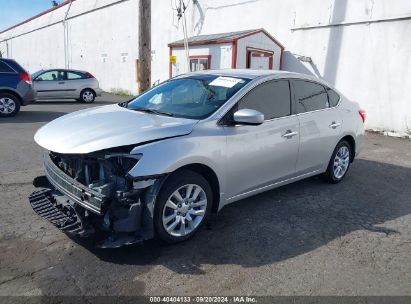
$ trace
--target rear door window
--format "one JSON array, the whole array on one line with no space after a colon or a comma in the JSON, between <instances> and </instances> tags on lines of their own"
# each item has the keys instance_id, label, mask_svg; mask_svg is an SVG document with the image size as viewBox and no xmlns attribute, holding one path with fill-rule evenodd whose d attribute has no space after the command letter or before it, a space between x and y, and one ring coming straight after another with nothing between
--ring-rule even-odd
<instances>
[{"instance_id":1,"label":"rear door window","mask_svg":"<svg viewBox=\"0 0 411 304\"><path fill-rule=\"evenodd\" d=\"M14 73L14 70L5 63L2 61L0 61L0 72L3 73Z\"/></svg>"},{"instance_id":2,"label":"rear door window","mask_svg":"<svg viewBox=\"0 0 411 304\"><path fill-rule=\"evenodd\" d=\"M297 113L302 113L324 109L329 107L328 95L323 86L319 84L307 81L299 80L294 80L294 86Z\"/></svg>"},{"instance_id":3,"label":"rear door window","mask_svg":"<svg viewBox=\"0 0 411 304\"><path fill-rule=\"evenodd\" d=\"M253 109L263 113L266 121L267 120L291 115L291 104L289 82L288 80L280 80L276 81L269 81L258 86L244 96L238 104L238 109Z\"/></svg>"}]
</instances>

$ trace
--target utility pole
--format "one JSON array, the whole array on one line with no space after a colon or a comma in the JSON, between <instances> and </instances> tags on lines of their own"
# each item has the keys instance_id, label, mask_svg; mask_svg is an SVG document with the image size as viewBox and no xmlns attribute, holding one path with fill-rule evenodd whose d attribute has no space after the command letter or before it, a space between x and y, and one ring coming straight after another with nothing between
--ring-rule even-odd
<instances>
[{"instance_id":1,"label":"utility pole","mask_svg":"<svg viewBox=\"0 0 411 304\"><path fill-rule=\"evenodd\" d=\"M139 0L139 58L137 66L137 77L140 94L145 91L151 87L151 0Z\"/></svg>"}]
</instances>

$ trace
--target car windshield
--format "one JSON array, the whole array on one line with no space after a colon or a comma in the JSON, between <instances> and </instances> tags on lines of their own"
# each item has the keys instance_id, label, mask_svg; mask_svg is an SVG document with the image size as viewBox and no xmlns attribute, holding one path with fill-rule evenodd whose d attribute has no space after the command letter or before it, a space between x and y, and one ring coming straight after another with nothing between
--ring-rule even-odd
<instances>
[{"instance_id":1,"label":"car windshield","mask_svg":"<svg viewBox=\"0 0 411 304\"><path fill-rule=\"evenodd\" d=\"M184 78L173 79L159 85L130 101L126 105L127 109L162 115L193 119L203 119L209 116L217 110L249 81L248 79L210 75L203 75Z\"/></svg>"}]
</instances>

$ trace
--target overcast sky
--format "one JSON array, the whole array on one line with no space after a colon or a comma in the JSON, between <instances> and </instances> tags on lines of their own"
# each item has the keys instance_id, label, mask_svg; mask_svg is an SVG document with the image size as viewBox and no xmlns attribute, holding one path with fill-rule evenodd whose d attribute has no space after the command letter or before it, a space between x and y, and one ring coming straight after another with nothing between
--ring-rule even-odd
<instances>
[{"instance_id":1,"label":"overcast sky","mask_svg":"<svg viewBox=\"0 0 411 304\"><path fill-rule=\"evenodd\" d=\"M39 13L52 7L51 0L0 0L0 31L5 29L29 18ZM62 0L59 0L57 2L61 4Z\"/></svg>"}]
</instances>

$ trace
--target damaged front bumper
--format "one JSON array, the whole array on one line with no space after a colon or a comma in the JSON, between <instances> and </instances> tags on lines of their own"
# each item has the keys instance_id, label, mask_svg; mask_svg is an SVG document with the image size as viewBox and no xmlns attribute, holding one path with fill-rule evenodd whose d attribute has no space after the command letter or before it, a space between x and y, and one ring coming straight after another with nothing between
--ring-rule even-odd
<instances>
[{"instance_id":1,"label":"damaged front bumper","mask_svg":"<svg viewBox=\"0 0 411 304\"><path fill-rule=\"evenodd\" d=\"M105 236L104 240L96 246L104 248L114 248L140 242L154 237L153 222L153 216L154 204L164 176L152 177L146 180L142 179L138 184L141 188L133 189L133 197L125 198L125 193L117 191L114 197L100 193L80 183L66 174L51 160L47 152L44 156L44 164L46 176L36 178L33 185L43 189L33 192L29 197L30 205L37 214L46 219L59 229L73 236L87 237L99 234Z\"/></svg>"}]
</instances>

